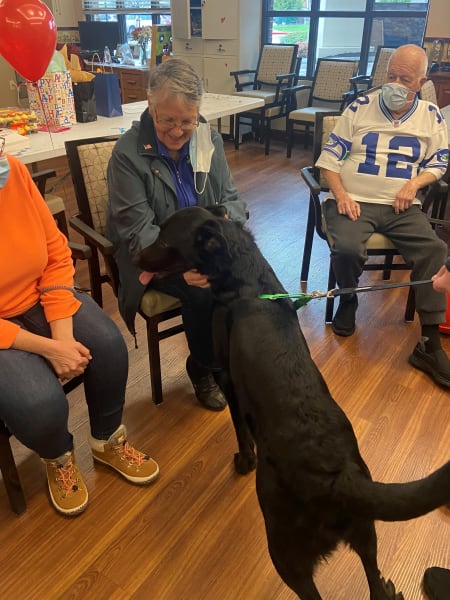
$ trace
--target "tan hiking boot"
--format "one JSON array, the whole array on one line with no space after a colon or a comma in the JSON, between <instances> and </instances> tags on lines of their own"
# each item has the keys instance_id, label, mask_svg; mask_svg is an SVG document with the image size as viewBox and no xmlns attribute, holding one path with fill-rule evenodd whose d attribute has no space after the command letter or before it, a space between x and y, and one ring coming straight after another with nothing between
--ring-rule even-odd
<instances>
[{"instance_id":1,"label":"tan hiking boot","mask_svg":"<svg viewBox=\"0 0 450 600\"><path fill-rule=\"evenodd\" d=\"M159 468L157 463L147 455L137 450L127 442L127 434L125 426L122 424L110 437L107 441L96 439L89 435L89 441L94 459L99 462L108 465L117 471L128 480L136 484L148 484L155 480L159 474Z\"/></svg>"},{"instance_id":2,"label":"tan hiking boot","mask_svg":"<svg viewBox=\"0 0 450 600\"><path fill-rule=\"evenodd\" d=\"M46 471L49 491L52 503L56 510L67 516L74 516L84 511L88 502L88 492L76 463L73 451L70 451L54 459L42 459L46 467Z\"/></svg>"}]
</instances>

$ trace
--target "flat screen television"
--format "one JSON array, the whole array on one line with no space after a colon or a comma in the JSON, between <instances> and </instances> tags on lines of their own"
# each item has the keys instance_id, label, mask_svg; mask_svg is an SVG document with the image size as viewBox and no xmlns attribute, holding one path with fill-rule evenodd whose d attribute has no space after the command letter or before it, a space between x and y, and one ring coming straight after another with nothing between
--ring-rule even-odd
<instances>
[{"instance_id":1,"label":"flat screen television","mask_svg":"<svg viewBox=\"0 0 450 600\"><path fill-rule=\"evenodd\" d=\"M125 34L122 30L121 25L117 22L85 21L80 21L78 24L80 39L80 47L81 53L91 54L95 52L99 53L102 59L105 46L109 48L112 55L118 44L125 43Z\"/></svg>"}]
</instances>

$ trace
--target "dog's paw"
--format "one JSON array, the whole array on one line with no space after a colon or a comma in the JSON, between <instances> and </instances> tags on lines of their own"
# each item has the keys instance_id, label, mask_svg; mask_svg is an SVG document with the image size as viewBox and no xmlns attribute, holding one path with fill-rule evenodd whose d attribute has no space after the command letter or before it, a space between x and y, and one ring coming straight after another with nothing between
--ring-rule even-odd
<instances>
[{"instance_id":1,"label":"dog's paw","mask_svg":"<svg viewBox=\"0 0 450 600\"><path fill-rule=\"evenodd\" d=\"M236 472L242 475L247 474L256 468L256 457L253 453L253 456L245 456L241 453L236 453L234 456L234 463Z\"/></svg>"},{"instance_id":2,"label":"dog's paw","mask_svg":"<svg viewBox=\"0 0 450 600\"><path fill-rule=\"evenodd\" d=\"M404 600L404 595L400 592L397 593L395 587L394 583L390 580L386 580L382 577L382 582L384 589L386 593L386 600Z\"/></svg>"}]
</instances>

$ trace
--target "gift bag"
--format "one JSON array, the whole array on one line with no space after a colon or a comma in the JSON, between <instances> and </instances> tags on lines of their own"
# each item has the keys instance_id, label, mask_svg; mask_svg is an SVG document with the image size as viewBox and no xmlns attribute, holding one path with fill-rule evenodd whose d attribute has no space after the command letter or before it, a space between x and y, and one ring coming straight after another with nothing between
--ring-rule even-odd
<instances>
[{"instance_id":1,"label":"gift bag","mask_svg":"<svg viewBox=\"0 0 450 600\"><path fill-rule=\"evenodd\" d=\"M90 81L78 82L73 82L72 86L73 88L74 99L76 118L77 122L91 122L97 120L96 100L95 96L94 83L95 79Z\"/></svg>"},{"instance_id":2,"label":"gift bag","mask_svg":"<svg viewBox=\"0 0 450 600\"><path fill-rule=\"evenodd\" d=\"M121 92L119 82L119 76L111 71L112 72L107 72L104 68L101 71L96 73L94 81L94 87L95 93L97 114L102 116L109 117L121 116L123 114L122 107Z\"/></svg>"},{"instance_id":3,"label":"gift bag","mask_svg":"<svg viewBox=\"0 0 450 600\"><path fill-rule=\"evenodd\" d=\"M41 78L35 82L27 82L27 89L29 100L30 109L35 112L39 122L50 129L57 129L61 127L69 127L76 122L75 109L71 77L69 71L52 73L48 72Z\"/></svg>"}]
</instances>

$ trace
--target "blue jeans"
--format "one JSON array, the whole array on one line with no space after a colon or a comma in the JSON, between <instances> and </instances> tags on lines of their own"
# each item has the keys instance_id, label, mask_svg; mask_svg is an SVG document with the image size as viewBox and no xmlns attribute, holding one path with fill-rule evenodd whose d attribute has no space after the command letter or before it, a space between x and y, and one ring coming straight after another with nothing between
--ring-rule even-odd
<instances>
[{"instance_id":1,"label":"blue jeans","mask_svg":"<svg viewBox=\"0 0 450 600\"><path fill-rule=\"evenodd\" d=\"M67 427L69 404L62 387L51 365L40 355L11 348L0 350L0 416L15 437L43 458L55 458L73 449L73 437ZM88 294L75 293L82 304L73 317L74 338L90 350L92 358L84 373L85 396L88 408L91 433L95 438L106 440L121 424L128 370L128 354L125 342L118 328ZM50 329L40 303L23 314L9 319L30 332L51 338Z\"/></svg>"}]
</instances>

